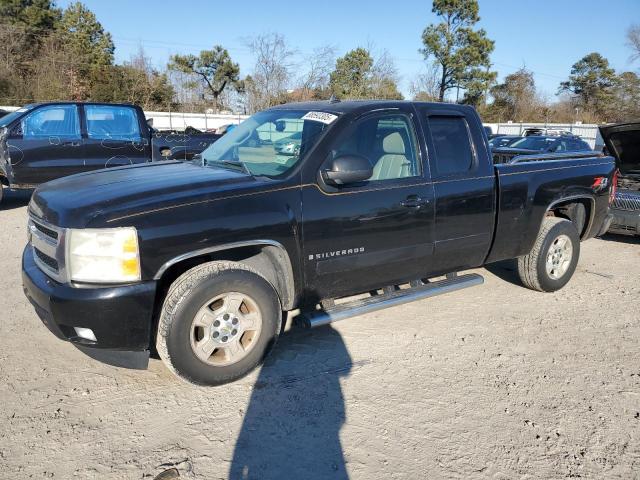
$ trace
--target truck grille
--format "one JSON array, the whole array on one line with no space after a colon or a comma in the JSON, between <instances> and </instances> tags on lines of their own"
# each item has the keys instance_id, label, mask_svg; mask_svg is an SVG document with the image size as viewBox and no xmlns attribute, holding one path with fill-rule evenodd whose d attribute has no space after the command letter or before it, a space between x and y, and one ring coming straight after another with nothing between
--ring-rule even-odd
<instances>
[{"instance_id":1,"label":"truck grille","mask_svg":"<svg viewBox=\"0 0 640 480\"><path fill-rule=\"evenodd\" d=\"M631 211L640 211L640 193L624 192L618 191L612 204L612 208L620 210Z\"/></svg>"},{"instance_id":2,"label":"truck grille","mask_svg":"<svg viewBox=\"0 0 640 480\"><path fill-rule=\"evenodd\" d=\"M67 282L65 264L65 230L52 225L30 214L28 225L30 244L33 250L34 260L37 266L46 274L53 279L62 283Z\"/></svg>"},{"instance_id":3,"label":"truck grille","mask_svg":"<svg viewBox=\"0 0 640 480\"><path fill-rule=\"evenodd\" d=\"M34 246L34 252L37 259L38 259L47 266L47 267L56 272L58 272L58 263L55 259L50 257L36 248Z\"/></svg>"},{"instance_id":4,"label":"truck grille","mask_svg":"<svg viewBox=\"0 0 640 480\"><path fill-rule=\"evenodd\" d=\"M36 229L38 230L50 238L57 240L58 238L58 234L57 232L38 223L34 223Z\"/></svg>"}]
</instances>

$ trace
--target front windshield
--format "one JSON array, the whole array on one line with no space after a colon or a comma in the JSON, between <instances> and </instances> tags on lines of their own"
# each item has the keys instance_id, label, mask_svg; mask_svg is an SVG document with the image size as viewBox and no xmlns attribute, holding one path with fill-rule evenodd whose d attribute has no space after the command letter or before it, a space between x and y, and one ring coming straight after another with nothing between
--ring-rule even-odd
<instances>
[{"instance_id":1,"label":"front windshield","mask_svg":"<svg viewBox=\"0 0 640 480\"><path fill-rule=\"evenodd\" d=\"M556 140L544 137L529 136L517 141L510 145L511 148L525 149L538 151L542 151L546 150L549 145Z\"/></svg>"},{"instance_id":2,"label":"front windshield","mask_svg":"<svg viewBox=\"0 0 640 480\"><path fill-rule=\"evenodd\" d=\"M252 175L274 177L283 175L295 166L299 161L317 142L323 132L338 118L334 114L304 110L286 110L269 110L258 113L249 118L211 145L201 153L202 166L234 168L246 171Z\"/></svg>"},{"instance_id":3,"label":"front windshield","mask_svg":"<svg viewBox=\"0 0 640 480\"><path fill-rule=\"evenodd\" d=\"M497 137L491 140L490 139L489 144L491 148L498 148L508 146L517 140L518 140L518 138L506 137Z\"/></svg>"},{"instance_id":4,"label":"front windshield","mask_svg":"<svg viewBox=\"0 0 640 480\"><path fill-rule=\"evenodd\" d=\"M8 126L12 121L21 116L31 108L27 107L23 107L4 116L0 118L0 128L2 128Z\"/></svg>"}]
</instances>

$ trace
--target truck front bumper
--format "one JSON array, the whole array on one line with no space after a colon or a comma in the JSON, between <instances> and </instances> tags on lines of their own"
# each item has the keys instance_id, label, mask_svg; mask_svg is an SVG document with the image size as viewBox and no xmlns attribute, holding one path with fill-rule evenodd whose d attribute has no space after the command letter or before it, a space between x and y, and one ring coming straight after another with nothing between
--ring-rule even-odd
<instances>
[{"instance_id":1,"label":"truck front bumper","mask_svg":"<svg viewBox=\"0 0 640 480\"><path fill-rule=\"evenodd\" d=\"M156 289L156 282L145 282L122 286L87 288L78 288L56 282L43 273L34 262L32 249L28 245L23 252L22 267L23 290L38 315L47 328L60 339L70 342L91 357L108 364L122 367L142 369L146 368L148 363L152 320Z\"/></svg>"}]
</instances>

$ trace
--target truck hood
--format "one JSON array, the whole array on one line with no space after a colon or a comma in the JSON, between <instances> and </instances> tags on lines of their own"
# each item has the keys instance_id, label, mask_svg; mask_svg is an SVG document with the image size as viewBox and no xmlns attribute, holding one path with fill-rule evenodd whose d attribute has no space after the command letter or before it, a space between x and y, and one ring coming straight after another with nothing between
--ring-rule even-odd
<instances>
[{"instance_id":1,"label":"truck hood","mask_svg":"<svg viewBox=\"0 0 640 480\"><path fill-rule=\"evenodd\" d=\"M602 137L609 153L616 158L616 162L621 174L626 175L640 176L640 123L629 123L623 124L604 126L599 128Z\"/></svg>"},{"instance_id":2,"label":"truck hood","mask_svg":"<svg viewBox=\"0 0 640 480\"><path fill-rule=\"evenodd\" d=\"M190 163L174 161L162 161L162 162L108 169L74 175L45 183L36 189L29 205L29 209L32 214L54 225L65 227L81 228L100 225L112 218L141 213L163 207L214 198L227 192L245 188L254 188L264 183L247 174L226 169L203 167Z\"/></svg>"}]
</instances>

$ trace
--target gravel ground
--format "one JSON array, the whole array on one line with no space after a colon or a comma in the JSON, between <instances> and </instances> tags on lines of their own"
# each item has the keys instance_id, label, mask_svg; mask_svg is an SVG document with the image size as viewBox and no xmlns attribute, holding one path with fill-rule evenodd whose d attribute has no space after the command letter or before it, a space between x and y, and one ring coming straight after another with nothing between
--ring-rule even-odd
<instances>
[{"instance_id":1,"label":"gravel ground","mask_svg":"<svg viewBox=\"0 0 640 480\"><path fill-rule=\"evenodd\" d=\"M152 361L147 371L122 370L97 363L47 332L22 294L20 282L20 255L25 244L26 197L13 194L0 208L0 320L0 478L147 479L175 466L182 478L331 479L506 478L640 478L640 260L640 241L619 236L585 242L577 271L569 286L554 294L540 294L519 286L510 263L478 271L486 277L486 285L364 316L310 332L293 328L285 334L264 368L239 382L219 388L192 387L174 378L159 361Z\"/></svg>"}]
</instances>

